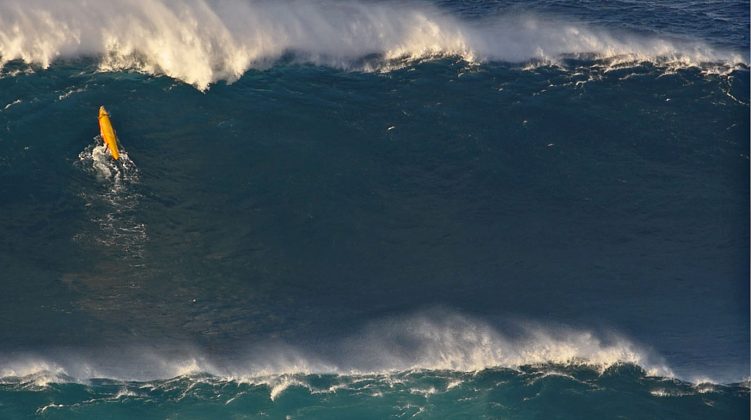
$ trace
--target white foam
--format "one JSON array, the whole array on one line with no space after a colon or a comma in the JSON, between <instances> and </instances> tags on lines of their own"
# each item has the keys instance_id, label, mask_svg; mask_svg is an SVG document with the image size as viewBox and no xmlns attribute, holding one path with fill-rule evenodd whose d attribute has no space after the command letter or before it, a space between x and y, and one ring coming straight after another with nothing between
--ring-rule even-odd
<instances>
[{"instance_id":1,"label":"white foam","mask_svg":"<svg viewBox=\"0 0 751 420\"><path fill-rule=\"evenodd\" d=\"M33 357L28 359L16 360L10 363L5 363L0 369L0 383L5 383L9 382L16 383L21 383L35 387L44 387L51 383L65 381L67 377L67 373L64 368L55 363Z\"/></svg>"},{"instance_id":2,"label":"white foam","mask_svg":"<svg viewBox=\"0 0 751 420\"><path fill-rule=\"evenodd\" d=\"M96 371L85 363L67 363L67 361L53 361L36 355L22 356L17 356L0 358L0 384L5 383L21 385L26 388L35 389L44 388L51 384L73 382L86 383L88 378L97 377ZM73 368L73 375L70 374Z\"/></svg>"},{"instance_id":3,"label":"white foam","mask_svg":"<svg viewBox=\"0 0 751 420\"><path fill-rule=\"evenodd\" d=\"M577 379L573 376L564 372L554 369L550 370L544 371L539 374L533 376L527 380L527 384L533 384L543 379L551 377L557 377L566 378L566 379L574 382L578 382L583 383Z\"/></svg>"},{"instance_id":4,"label":"white foam","mask_svg":"<svg viewBox=\"0 0 751 420\"><path fill-rule=\"evenodd\" d=\"M273 401L287 389L291 386L307 386L300 381L285 375L283 375L271 386L270 399Z\"/></svg>"},{"instance_id":5,"label":"white foam","mask_svg":"<svg viewBox=\"0 0 751 420\"><path fill-rule=\"evenodd\" d=\"M21 99L17 99L14 101L9 103L4 106L3 110L6 110L10 108L15 105L19 104L23 101Z\"/></svg>"},{"instance_id":6,"label":"white foam","mask_svg":"<svg viewBox=\"0 0 751 420\"><path fill-rule=\"evenodd\" d=\"M205 89L218 80L234 81L250 68L265 68L286 54L293 53L296 60L346 69L377 70L396 68L390 60L417 60L439 56L458 56L472 63L489 60L554 63L562 57L582 54L628 61L659 61L683 66L704 63L723 63L723 67L748 61L741 54L713 48L700 41L680 41L609 31L566 20L530 15L497 16L483 20L465 21L421 2L339 2L331 0L237 2L221 0L150 0L113 0L106 2L35 0L7 0L0 3L0 65L16 59L45 68L61 57L99 56L101 70L133 69L153 74L164 74ZM376 65L366 57L379 57Z\"/></svg>"},{"instance_id":7,"label":"white foam","mask_svg":"<svg viewBox=\"0 0 751 420\"><path fill-rule=\"evenodd\" d=\"M461 380L453 380L449 382L446 387L446 391L450 390L462 384L464 382Z\"/></svg>"},{"instance_id":8,"label":"white foam","mask_svg":"<svg viewBox=\"0 0 751 420\"><path fill-rule=\"evenodd\" d=\"M63 408L66 406L63 404L59 404L52 403L45 405L36 410L36 414L39 415L44 415L47 410L50 409Z\"/></svg>"},{"instance_id":9,"label":"white foam","mask_svg":"<svg viewBox=\"0 0 751 420\"><path fill-rule=\"evenodd\" d=\"M83 92L86 90L86 86L79 88L70 88L63 93L58 96L58 100L61 101L66 99L75 94Z\"/></svg>"},{"instance_id":10,"label":"white foam","mask_svg":"<svg viewBox=\"0 0 751 420\"><path fill-rule=\"evenodd\" d=\"M126 150L120 145L120 157L117 162L111 158L106 146L97 135L90 144L79 153L77 165L85 171L94 174L99 181L110 183L112 193L120 193L125 187L137 183L139 179L139 172L137 166L130 158Z\"/></svg>"},{"instance_id":11,"label":"white foam","mask_svg":"<svg viewBox=\"0 0 751 420\"><path fill-rule=\"evenodd\" d=\"M122 398L131 397L137 397L140 395L133 391L126 388L121 388L112 398L113 400L117 400Z\"/></svg>"},{"instance_id":12,"label":"white foam","mask_svg":"<svg viewBox=\"0 0 751 420\"><path fill-rule=\"evenodd\" d=\"M87 244L96 243L101 246L119 248L126 259L132 260L134 264L142 258L144 245L148 240L148 227L136 219L134 210L140 205L140 194L132 188L139 183L139 170L124 148L120 147L120 158L117 162L111 158L106 146L98 136L79 154L75 165L98 181L102 187L81 193L86 208L96 207L96 211L92 213L91 222L101 227L99 233L90 230L74 235L74 239Z\"/></svg>"},{"instance_id":13,"label":"white foam","mask_svg":"<svg viewBox=\"0 0 751 420\"><path fill-rule=\"evenodd\" d=\"M650 390L650 394L656 397L664 398L675 397L679 397L690 396L694 395L694 393L678 390L670 390L662 388Z\"/></svg>"},{"instance_id":14,"label":"white foam","mask_svg":"<svg viewBox=\"0 0 751 420\"><path fill-rule=\"evenodd\" d=\"M431 387L427 388L410 388L409 391L412 394L416 395L420 395L427 399L428 398L438 392L435 387Z\"/></svg>"}]
</instances>

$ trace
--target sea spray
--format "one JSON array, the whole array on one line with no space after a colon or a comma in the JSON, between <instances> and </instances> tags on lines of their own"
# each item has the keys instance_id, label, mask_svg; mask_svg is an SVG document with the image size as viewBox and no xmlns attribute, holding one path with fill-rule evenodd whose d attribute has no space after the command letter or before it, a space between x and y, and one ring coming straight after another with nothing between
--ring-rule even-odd
<instances>
[{"instance_id":1,"label":"sea spray","mask_svg":"<svg viewBox=\"0 0 751 420\"><path fill-rule=\"evenodd\" d=\"M584 23L528 13L493 16L471 21L453 16L425 3L365 2L338 3L333 1L239 2L194 0L183 2L164 0L145 2L123 0L101 3L12 0L0 4L0 64L18 60L46 68L59 59L86 56L99 57L101 70L131 69L153 74L164 74L204 89L218 80L233 82L251 68L266 68L285 56L294 61L354 70L387 70L393 60L413 60L432 57L457 56L469 62L497 61L512 62L540 61L554 64L566 56L582 54L598 58L626 58L632 61L654 61L692 65L719 63L726 67L748 62L741 54L698 41L641 35L599 28ZM378 56L376 61L363 59Z\"/></svg>"},{"instance_id":2,"label":"sea spray","mask_svg":"<svg viewBox=\"0 0 751 420\"><path fill-rule=\"evenodd\" d=\"M272 342L240 345L229 354L211 354L188 345L165 345L133 346L116 350L106 348L80 353L54 350L47 358L6 355L2 360L8 376L25 376L53 372L84 381L98 376L123 380L158 380L194 374L206 374L237 379L284 375L313 374L379 374L398 371L429 370L473 372L496 368L518 369L523 366L553 365L570 366L584 366L603 371L615 365L626 363L638 366L650 375L673 377L674 373L659 356L612 332L598 334L594 332L563 327L552 329L529 323L508 323L509 334L473 317L446 310L433 310L406 316L386 319L371 323L359 333L321 346Z\"/></svg>"}]
</instances>

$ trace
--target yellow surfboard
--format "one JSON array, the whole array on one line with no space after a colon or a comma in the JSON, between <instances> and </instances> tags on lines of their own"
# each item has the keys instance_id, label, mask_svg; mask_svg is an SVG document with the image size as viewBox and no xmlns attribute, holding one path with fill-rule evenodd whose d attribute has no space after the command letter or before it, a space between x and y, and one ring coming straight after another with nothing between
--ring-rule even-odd
<instances>
[{"instance_id":1,"label":"yellow surfboard","mask_svg":"<svg viewBox=\"0 0 751 420\"><path fill-rule=\"evenodd\" d=\"M119 154L117 138L110 120L109 115L104 106L100 106L98 120L99 120L100 132L102 138L107 147L110 152L113 159L118 160L119 158Z\"/></svg>"}]
</instances>

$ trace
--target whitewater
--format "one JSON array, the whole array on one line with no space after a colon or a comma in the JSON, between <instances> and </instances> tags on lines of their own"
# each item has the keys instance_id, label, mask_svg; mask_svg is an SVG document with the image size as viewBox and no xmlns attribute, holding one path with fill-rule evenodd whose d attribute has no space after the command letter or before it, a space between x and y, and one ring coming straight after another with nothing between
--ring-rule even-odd
<instances>
[{"instance_id":1,"label":"whitewater","mask_svg":"<svg viewBox=\"0 0 751 420\"><path fill-rule=\"evenodd\" d=\"M749 402L749 1L556 0L314 1L139 0L90 1L0 0L0 418L595 418L745 418ZM120 161L112 160L99 135L96 115L106 105L120 142Z\"/></svg>"},{"instance_id":2,"label":"whitewater","mask_svg":"<svg viewBox=\"0 0 751 420\"><path fill-rule=\"evenodd\" d=\"M234 82L250 69L267 68L287 56L293 61L353 70L380 71L391 69L394 60L416 60L433 57L456 56L470 63L491 61L559 63L563 57L582 55L593 58L633 62L652 61L683 66L713 64L728 68L749 64L747 55L688 39L646 36L620 31L611 31L574 21L528 13L492 16L471 22L451 15L427 3L303 1L283 2L190 1L182 2L163 0L148 2L121 0L106 3L34 1L5 1L0 7L0 65L15 60L47 68L56 60L90 56L98 57L101 70L133 69L153 74L164 74L203 89L218 81Z\"/></svg>"},{"instance_id":3,"label":"whitewater","mask_svg":"<svg viewBox=\"0 0 751 420\"><path fill-rule=\"evenodd\" d=\"M524 366L562 365L567 366L587 366L602 371L618 364L640 365L649 375L673 377L673 373L659 357L621 337L611 333L601 338L588 331L577 331L564 328L549 330L541 326L522 324L512 326L515 338L508 337L482 321L449 311L444 308L410 316L374 322L357 335L313 350L276 342L248 344L231 356L209 355L185 347L155 350L146 344L117 350L115 356L112 349L99 349L85 355L61 351L54 359L27 355L4 358L1 377L31 378L42 383L73 380L85 382L95 378L109 378L132 381L143 381L200 374L236 379L296 374L331 374L348 375L385 374L391 372L421 370L476 372L498 367L514 369ZM694 378L697 383L708 379Z\"/></svg>"}]
</instances>

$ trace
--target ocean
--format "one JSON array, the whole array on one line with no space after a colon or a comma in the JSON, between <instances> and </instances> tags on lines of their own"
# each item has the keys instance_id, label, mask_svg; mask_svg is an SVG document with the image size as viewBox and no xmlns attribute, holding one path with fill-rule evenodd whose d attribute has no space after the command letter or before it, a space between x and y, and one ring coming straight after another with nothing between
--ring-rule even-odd
<instances>
[{"instance_id":1,"label":"ocean","mask_svg":"<svg viewBox=\"0 0 751 420\"><path fill-rule=\"evenodd\" d=\"M626 418L729 419L749 417L749 1L730 0L579 0L171 1L2 0L0 12L0 418L151 419L268 418ZM106 106L120 141L121 160L114 162L99 136L97 111Z\"/></svg>"}]
</instances>

